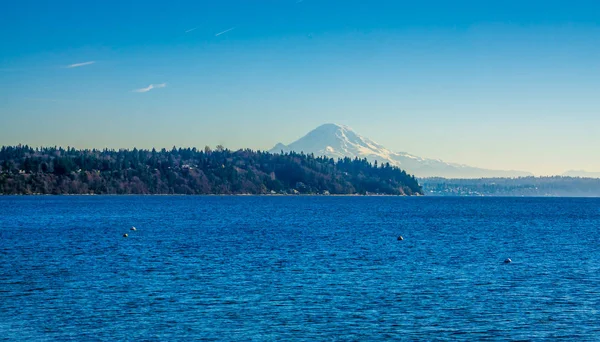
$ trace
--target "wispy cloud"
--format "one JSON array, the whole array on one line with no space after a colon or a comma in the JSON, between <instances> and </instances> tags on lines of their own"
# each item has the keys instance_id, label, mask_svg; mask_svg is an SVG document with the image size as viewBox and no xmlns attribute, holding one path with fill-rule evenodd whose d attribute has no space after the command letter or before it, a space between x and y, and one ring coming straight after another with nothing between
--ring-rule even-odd
<instances>
[{"instance_id":1,"label":"wispy cloud","mask_svg":"<svg viewBox=\"0 0 600 342\"><path fill-rule=\"evenodd\" d=\"M216 34L215 33L215 37L216 37L231 31L235 29L237 27L232 27L224 31L220 32Z\"/></svg>"},{"instance_id":2,"label":"wispy cloud","mask_svg":"<svg viewBox=\"0 0 600 342\"><path fill-rule=\"evenodd\" d=\"M185 33L188 33L193 31L197 29L198 29L198 27L194 27L194 28L186 30Z\"/></svg>"},{"instance_id":3,"label":"wispy cloud","mask_svg":"<svg viewBox=\"0 0 600 342\"><path fill-rule=\"evenodd\" d=\"M153 89L163 88L166 87L166 83L161 83L163 84L151 84L147 87L145 88L135 89L134 92L140 93L144 93L149 91Z\"/></svg>"},{"instance_id":4,"label":"wispy cloud","mask_svg":"<svg viewBox=\"0 0 600 342\"><path fill-rule=\"evenodd\" d=\"M87 62L77 63L66 66L66 68L73 68L85 66L90 65L95 63L95 61L89 61Z\"/></svg>"},{"instance_id":5,"label":"wispy cloud","mask_svg":"<svg viewBox=\"0 0 600 342\"><path fill-rule=\"evenodd\" d=\"M49 98L31 98L27 97L23 99L30 101L47 102L59 102L60 100Z\"/></svg>"}]
</instances>

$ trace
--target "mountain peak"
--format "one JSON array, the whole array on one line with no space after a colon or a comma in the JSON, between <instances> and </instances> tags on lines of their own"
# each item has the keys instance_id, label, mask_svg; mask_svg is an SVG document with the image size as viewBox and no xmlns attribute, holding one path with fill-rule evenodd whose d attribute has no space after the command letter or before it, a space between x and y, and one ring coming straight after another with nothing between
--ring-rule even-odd
<instances>
[{"instance_id":1,"label":"mountain peak","mask_svg":"<svg viewBox=\"0 0 600 342\"><path fill-rule=\"evenodd\" d=\"M340 129L344 130L348 130L352 131L353 130L349 127L348 126L334 123L325 123L327 124L323 124L314 129L315 130L336 130Z\"/></svg>"},{"instance_id":2,"label":"mountain peak","mask_svg":"<svg viewBox=\"0 0 600 342\"><path fill-rule=\"evenodd\" d=\"M347 157L361 159L365 158L371 162L386 163L400 168L419 177L473 178L490 177L507 177L530 176L530 173L515 171L504 171L488 170L462 165L447 163L440 160L422 158L402 152L393 152L371 140L361 136L347 126L333 123L327 123L317 127L298 140L288 145L278 144L269 152L273 153L288 152L303 152L308 154L312 153L316 156L324 156L335 159Z\"/></svg>"},{"instance_id":3,"label":"mountain peak","mask_svg":"<svg viewBox=\"0 0 600 342\"><path fill-rule=\"evenodd\" d=\"M363 137L359 135L348 126L332 123L327 123L317 127L295 142L287 146L279 144L269 151L276 153L282 151L287 152L291 151L308 153L312 153L318 156L325 156L333 158L342 158L346 157L355 158L366 158L372 161L389 162L393 165L398 165L395 161L389 159L390 152L382 146L369 139Z\"/></svg>"}]
</instances>

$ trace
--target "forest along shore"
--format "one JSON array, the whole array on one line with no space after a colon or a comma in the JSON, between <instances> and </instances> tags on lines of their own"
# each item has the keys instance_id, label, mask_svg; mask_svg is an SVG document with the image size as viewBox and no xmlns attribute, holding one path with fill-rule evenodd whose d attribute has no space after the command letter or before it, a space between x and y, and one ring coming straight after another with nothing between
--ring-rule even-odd
<instances>
[{"instance_id":1,"label":"forest along shore","mask_svg":"<svg viewBox=\"0 0 600 342\"><path fill-rule=\"evenodd\" d=\"M8 195L25 194L185 194L192 195L225 194L271 195L282 194L359 195L423 195L422 189L415 177L396 167L385 164L370 163L366 159L346 158L337 160L294 152L278 154L249 150L232 151L219 146L213 150L207 147L201 150L194 148L179 148L156 150L108 150L61 148L54 147L36 148L21 145L17 146L3 146L0 150L0 194Z\"/></svg>"}]
</instances>

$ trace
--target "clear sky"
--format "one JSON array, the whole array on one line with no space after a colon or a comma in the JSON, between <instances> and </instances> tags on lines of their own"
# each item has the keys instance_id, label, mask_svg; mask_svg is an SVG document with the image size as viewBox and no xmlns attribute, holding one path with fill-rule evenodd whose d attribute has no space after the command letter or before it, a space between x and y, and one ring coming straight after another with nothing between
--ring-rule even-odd
<instances>
[{"instance_id":1,"label":"clear sky","mask_svg":"<svg viewBox=\"0 0 600 342\"><path fill-rule=\"evenodd\" d=\"M246 0L180 1L39 1L3 1L0 5L0 144L58 145L91 148L198 146L222 144L230 148L270 149L277 142L289 143L324 122L341 123L393 150L486 168L527 170L539 174L558 174L570 169L600 170L600 1L510 1L289 0L255 1Z\"/></svg>"}]
</instances>

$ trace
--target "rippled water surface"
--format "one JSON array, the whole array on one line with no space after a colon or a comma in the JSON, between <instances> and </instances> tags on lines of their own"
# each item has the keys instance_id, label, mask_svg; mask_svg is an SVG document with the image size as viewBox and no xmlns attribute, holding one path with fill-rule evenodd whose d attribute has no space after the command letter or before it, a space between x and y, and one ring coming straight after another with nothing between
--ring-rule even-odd
<instances>
[{"instance_id":1,"label":"rippled water surface","mask_svg":"<svg viewBox=\"0 0 600 342\"><path fill-rule=\"evenodd\" d=\"M0 197L0 340L148 340L165 341L199 339L210 340L360 340L531 339L600 340L600 199L580 199L333 197L84 197ZM508 256L514 261L509 264L502 263Z\"/></svg>"}]
</instances>

